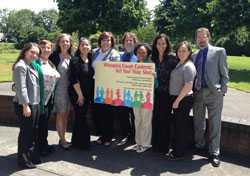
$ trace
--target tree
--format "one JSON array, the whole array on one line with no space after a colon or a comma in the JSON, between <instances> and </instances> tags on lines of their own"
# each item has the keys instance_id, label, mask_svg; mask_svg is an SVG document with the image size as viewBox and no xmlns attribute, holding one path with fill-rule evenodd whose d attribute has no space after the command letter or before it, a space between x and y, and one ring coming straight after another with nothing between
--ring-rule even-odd
<instances>
[{"instance_id":1,"label":"tree","mask_svg":"<svg viewBox=\"0 0 250 176\"><path fill-rule=\"evenodd\" d=\"M61 30L57 24L58 18L59 18L58 13L56 10L50 9L52 10L44 10L40 12L36 15L36 19L35 20L36 26L38 26L43 29L44 29L46 34L43 38L45 38L51 41L54 41L57 36L61 33ZM43 35L40 35L40 39L41 37Z\"/></svg>"},{"instance_id":2,"label":"tree","mask_svg":"<svg viewBox=\"0 0 250 176\"><path fill-rule=\"evenodd\" d=\"M48 32L52 32L57 30L59 29L57 25L58 17L58 12L56 10L52 9L50 10L44 10L40 12L35 16L37 16L36 19L36 25L37 25L43 28Z\"/></svg>"},{"instance_id":3,"label":"tree","mask_svg":"<svg viewBox=\"0 0 250 176\"><path fill-rule=\"evenodd\" d=\"M147 25L142 27L138 27L137 29L133 31L137 36L140 42L146 42L144 43L152 44L154 38L157 34L156 28L155 27L153 23L152 22Z\"/></svg>"},{"instance_id":4,"label":"tree","mask_svg":"<svg viewBox=\"0 0 250 176\"><path fill-rule=\"evenodd\" d=\"M6 29L6 22L8 15L9 11L6 9L0 9L0 32L4 32Z\"/></svg>"},{"instance_id":5,"label":"tree","mask_svg":"<svg viewBox=\"0 0 250 176\"><path fill-rule=\"evenodd\" d=\"M226 48L228 54L233 55L245 55L250 56L249 46L250 46L250 0L233 0L229 1L221 0L214 0L207 4L209 13L211 14L211 23L213 36L215 39L217 45Z\"/></svg>"},{"instance_id":6,"label":"tree","mask_svg":"<svg viewBox=\"0 0 250 176\"><path fill-rule=\"evenodd\" d=\"M158 32L165 33L170 36L172 41L185 40L193 40L194 32L197 28L201 26L205 26L209 27L210 23L209 22L211 17L209 13L207 13L207 8L206 3L210 0L192 0L188 1L184 0L162 0L159 6L156 7L155 12L155 17L154 22L156 26Z\"/></svg>"},{"instance_id":7,"label":"tree","mask_svg":"<svg viewBox=\"0 0 250 176\"><path fill-rule=\"evenodd\" d=\"M54 40L55 38L61 30L60 29L56 24L58 19L58 13L54 10L48 10L42 11L37 14L32 11L27 9L22 9L24 10L14 11L10 11L8 15L5 19L6 23L5 22L5 27L3 32L8 36L15 39L17 43L18 48L22 47L24 43L29 42L36 42L41 39L45 38L50 40Z\"/></svg>"},{"instance_id":8,"label":"tree","mask_svg":"<svg viewBox=\"0 0 250 176\"><path fill-rule=\"evenodd\" d=\"M224 36L234 31L238 30L238 28L244 27L244 26L249 29L250 27L250 0L233 0L229 1L223 0L213 0L207 4L208 9L208 13L212 14L211 15L211 22L210 22L213 29L213 32L217 35L214 37L218 38L222 36Z\"/></svg>"},{"instance_id":9,"label":"tree","mask_svg":"<svg viewBox=\"0 0 250 176\"><path fill-rule=\"evenodd\" d=\"M146 4L144 0L90 0L92 1L84 0L74 0L70 1L64 0L56 0L58 4L59 12L59 19L58 23L62 29L66 32L71 33L75 31L79 31L79 35L88 36L97 32L106 30L111 31L116 34L119 34L129 30L137 28L137 26L145 25L148 22L150 15L149 11L146 8Z\"/></svg>"},{"instance_id":10,"label":"tree","mask_svg":"<svg viewBox=\"0 0 250 176\"><path fill-rule=\"evenodd\" d=\"M7 19L6 26L6 30L5 32L7 36L15 37L14 38L18 41L16 42L20 43L27 40L29 32L33 29L33 27L35 24L33 20L35 17L35 13L30 10L26 9L18 11L11 11Z\"/></svg>"}]
</instances>

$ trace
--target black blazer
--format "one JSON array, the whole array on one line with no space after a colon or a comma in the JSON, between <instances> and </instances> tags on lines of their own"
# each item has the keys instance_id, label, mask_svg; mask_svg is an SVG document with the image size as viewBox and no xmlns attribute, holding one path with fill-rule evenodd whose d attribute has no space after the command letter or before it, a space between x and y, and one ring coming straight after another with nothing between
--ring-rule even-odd
<instances>
[{"instance_id":1,"label":"black blazer","mask_svg":"<svg viewBox=\"0 0 250 176\"><path fill-rule=\"evenodd\" d=\"M93 100L94 88L94 80L93 78L94 74L94 70L92 66L92 63L90 59L88 63L84 63L84 61L79 57L74 57L70 60L69 69L70 72L69 77L70 84L69 88L69 92L70 98L73 104L75 104L77 100L78 97L74 89L73 85L79 82L80 84L81 90L85 99L85 101L91 102L92 98Z\"/></svg>"},{"instance_id":2,"label":"black blazer","mask_svg":"<svg viewBox=\"0 0 250 176\"><path fill-rule=\"evenodd\" d=\"M160 62L158 58L156 60L154 57L154 59L156 66L157 77L158 83L158 87L156 89L157 92L168 93L169 93L169 88L170 76L171 72L176 66L178 62L178 59L172 54L170 54L166 56L160 64Z\"/></svg>"},{"instance_id":3,"label":"black blazer","mask_svg":"<svg viewBox=\"0 0 250 176\"><path fill-rule=\"evenodd\" d=\"M60 62L60 59L59 52L54 51L49 57L49 59L55 66L57 68Z\"/></svg>"}]
</instances>

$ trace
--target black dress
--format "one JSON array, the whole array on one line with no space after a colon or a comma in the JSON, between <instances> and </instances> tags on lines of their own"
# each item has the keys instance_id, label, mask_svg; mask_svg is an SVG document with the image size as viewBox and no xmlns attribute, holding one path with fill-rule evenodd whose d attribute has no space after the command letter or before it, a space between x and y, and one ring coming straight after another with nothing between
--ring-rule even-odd
<instances>
[{"instance_id":1,"label":"black dress","mask_svg":"<svg viewBox=\"0 0 250 176\"><path fill-rule=\"evenodd\" d=\"M88 62L84 62L80 57L75 57L71 59L69 67L70 72L69 81L70 79L69 93L72 104L74 108L75 114L75 119L74 117L72 136L71 143L72 141L72 147L80 149L89 149L90 145L90 131L87 122L86 117L89 105L91 100L92 100L93 94L93 79L94 71L91 65L91 63L89 59ZM83 95L84 97L84 102L82 106L79 106L77 103L78 96L74 89L73 85L79 82L80 83L80 87Z\"/></svg>"},{"instance_id":2,"label":"black dress","mask_svg":"<svg viewBox=\"0 0 250 176\"><path fill-rule=\"evenodd\" d=\"M171 71L175 68L178 62L178 61L175 56L171 55L167 55L160 63L158 58L155 62L156 66L157 78L157 84L155 90L155 96L154 107L152 125L152 146L154 151L166 154L169 150L170 138L170 132L171 114L172 106L169 91L169 84Z\"/></svg>"}]
</instances>

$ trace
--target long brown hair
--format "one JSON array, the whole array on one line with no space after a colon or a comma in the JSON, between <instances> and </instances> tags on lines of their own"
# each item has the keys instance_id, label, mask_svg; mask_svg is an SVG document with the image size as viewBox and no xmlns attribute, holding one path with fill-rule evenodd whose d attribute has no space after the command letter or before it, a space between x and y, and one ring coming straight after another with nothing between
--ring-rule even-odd
<instances>
[{"instance_id":1,"label":"long brown hair","mask_svg":"<svg viewBox=\"0 0 250 176\"><path fill-rule=\"evenodd\" d=\"M163 34L159 34L154 38L152 48L152 60L154 63L158 63L159 61L159 53L157 47L157 41L162 38L166 41L167 47L165 51L164 52L163 56L164 58L168 56L167 55L171 52L171 44L169 39L167 35L162 33Z\"/></svg>"},{"instance_id":2,"label":"long brown hair","mask_svg":"<svg viewBox=\"0 0 250 176\"><path fill-rule=\"evenodd\" d=\"M80 57L81 53L79 48L80 48L81 43L85 40L87 40L90 45L91 45L90 41L86 38L85 37L81 37L79 40L78 48L77 49L75 53L75 56ZM88 57L89 60L93 59L92 58L92 52L90 49L90 53L89 51L87 58Z\"/></svg>"},{"instance_id":3,"label":"long brown hair","mask_svg":"<svg viewBox=\"0 0 250 176\"><path fill-rule=\"evenodd\" d=\"M61 33L63 34L60 34L57 38L55 45L55 51L59 53L61 52L61 49L59 45L61 39L65 37L68 37L70 41L70 48L68 50L68 54L71 55L73 54L73 43L71 35L65 33Z\"/></svg>"},{"instance_id":4,"label":"long brown hair","mask_svg":"<svg viewBox=\"0 0 250 176\"><path fill-rule=\"evenodd\" d=\"M14 70L16 63L20 61L20 60L25 58L25 53L31 49L33 47L37 47L38 48L39 48L39 49L39 53L40 53L40 49L38 46L38 44L36 43L30 42L25 44L24 45L24 46L15 62L14 63L12 67L12 70Z\"/></svg>"}]
</instances>

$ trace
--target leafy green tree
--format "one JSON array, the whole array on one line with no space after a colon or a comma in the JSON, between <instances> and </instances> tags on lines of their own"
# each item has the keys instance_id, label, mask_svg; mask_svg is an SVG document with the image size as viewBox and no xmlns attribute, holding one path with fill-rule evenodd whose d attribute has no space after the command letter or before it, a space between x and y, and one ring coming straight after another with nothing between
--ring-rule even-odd
<instances>
[{"instance_id":1,"label":"leafy green tree","mask_svg":"<svg viewBox=\"0 0 250 176\"><path fill-rule=\"evenodd\" d=\"M97 32L98 31L111 31L116 34L118 34L137 28L137 26L144 25L148 22L150 15L149 11L147 10L145 0L90 0L92 1L84 0L76 0L72 1L64 0L56 0L58 4L59 12L59 19L58 23L62 29L66 32L70 33L75 31L79 31L79 35L88 36Z\"/></svg>"},{"instance_id":2,"label":"leafy green tree","mask_svg":"<svg viewBox=\"0 0 250 176\"><path fill-rule=\"evenodd\" d=\"M133 31L137 36L140 42L149 43L147 44L152 44L154 38L157 34L156 28L155 27L153 23L152 22L147 25L142 27L138 27L137 29Z\"/></svg>"},{"instance_id":3,"label":"leafy green tree","mask_svg":"<svg viewBox=\"0 0 250 176\"><path fill-rule=\"evenodd\" d=\"M44 28L47 32L53 32L59 30L59 27L57 26L58 16L58 12L56 10L52 9L50 10L44 10L40 12L36 15L36 25L37 25Z\"/></svg>"},{"instance_id":4,"label":"leafy green tree","mask_svg":"<svg viewBox=\"0 0 250 176\"><path fill-rule=\"evenodd\" d=\"M211 15L211 20L210 22L214 33L216 38L219 38L220 36L224 36L237 30L240 27L246 26L249 30L250 26L250 0L232 0L228 1L224 0L213 0L208 3L207 2L208 11Z\"/></svg>"},{"instance_id":5,"label":"leafy green tree","mask_svg":"<svg viewBox=\"0 0 250 176\"><path fill-rule=\"evenodd\" d=\"M60 31L61 31L59 27L57 26L58 14L55 10L48 10L42 11L37 14L32 11L27 9L22 9L24 10L14 11L10 11L8 15L5 19L6 23L5 24L4 32L6 35L16 39L17 45L15 45L19 48L22 47L24 43L29 42L36 42L41 39L45 38L53 41Z\"/></svg>"},{"instance_id":6,"label":"leafy green tree","mask_svg":"<svg viewBox=\"0 0 250 176\"><path fill-rule=\"evenodd\" d=\"M194 32L197 28L201 26L205 26L209 27L210 23L211 15L207 11L207 2L210 0L199 0L201 1L193 0L188 1L184 0L162 0L159 6L156 7L155 12L155 17L154 22L156 26L158 32L165 33L170 36L172 41L185 40L192 40L194 36Z\"/></svg>"},{"instance_id":7,"label":"leafy green tree","mask_svg":"<svg viewBox=\"0 0 250 176\"><path fill-rule=\"evenodd\" d=\"M6 29L6 22L8 15L9 11L6 9L0 9L0 32L4 32Z\"/></svg>"},{"instance_id":8,"label":"leafy green tree","mask_svg":"<svg viewBox=\"0 0 250 176\"><path fill-rule=\"evenodd\" d=\"M35 14L33 11L26 9L18 11L11 11L7 19L6 25L6 29L5 33L9 36L13 37L18 41L16 42L21 43L27 39L29 34L33 28L34 24L35 26L33 19L35 18Z\"/></svg>"}]
</instances>

